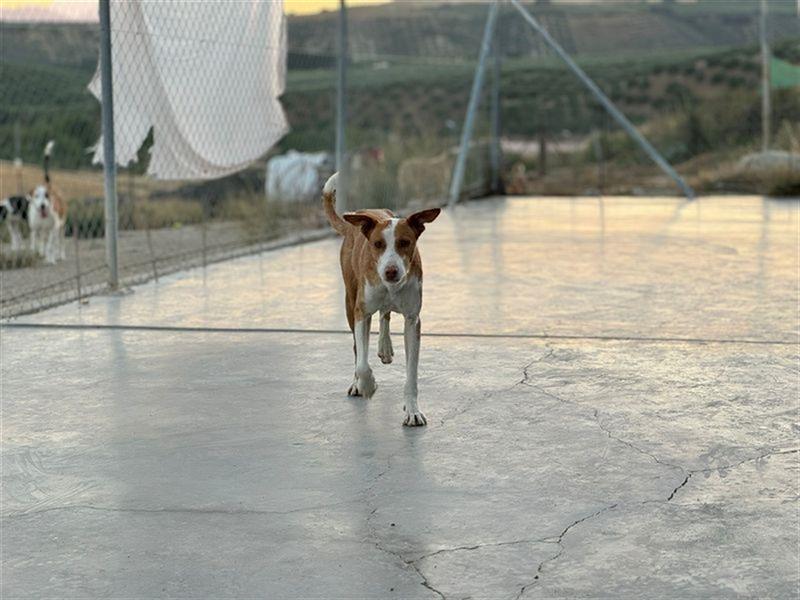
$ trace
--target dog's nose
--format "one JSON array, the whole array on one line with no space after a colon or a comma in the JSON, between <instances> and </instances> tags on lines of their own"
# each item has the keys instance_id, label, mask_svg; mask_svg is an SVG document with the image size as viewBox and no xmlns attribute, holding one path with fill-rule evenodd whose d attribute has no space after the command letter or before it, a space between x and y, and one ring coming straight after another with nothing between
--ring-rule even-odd
<instances>
[{"instance_id":1,"label":"dog's nose","mask_svg":"<svg viewBox=\"0 0 800 600\"><path fill-rule=\"evenodd\" d=\"M397 267L393 266L388 266L385 271L385 277L387 281L392 282L396 281L398 279L399 271Z\"/></svg>"}]
</instances>

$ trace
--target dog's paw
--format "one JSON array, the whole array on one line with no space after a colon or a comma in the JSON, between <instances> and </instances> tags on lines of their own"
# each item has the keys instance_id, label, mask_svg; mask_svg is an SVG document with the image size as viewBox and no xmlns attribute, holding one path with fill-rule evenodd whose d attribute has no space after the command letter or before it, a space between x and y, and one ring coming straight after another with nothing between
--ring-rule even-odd
<instances>
[{"instance_id":1,"label":"dog's paw","mask_svg":"<svg viewBox=\"0 0 800 600\"><path fill-rule=\"evenodd\" d=\"M410 427L423 426L427 425L427 420L422 412L411 412L405 409L404 406L405 416L403 421L403 425Z\"/></svg>"},{"instance_id":2,"label":"dog's paw","mask_svg":"<svg viewBox=\"0 0 800 600\"><path fill-rule=\"evenodd\" d=\"M348 396L362 396L367 399L373 396L377 388L376 382L371 371L370 371L363 375L355 377L353 382L348 390Z\"/></svg>"},{"instance_id":3,"label":"dog's paw","mask_svg":"<svg viewBox=\"0 0 800 600\"><path fill-rule=\"evenodd\" d=\"M378 349L378 356L383 364L388 364L392 363L394 354L391 340L388 336L384 339L379 340Z\"/></svg>"}]
</instances>

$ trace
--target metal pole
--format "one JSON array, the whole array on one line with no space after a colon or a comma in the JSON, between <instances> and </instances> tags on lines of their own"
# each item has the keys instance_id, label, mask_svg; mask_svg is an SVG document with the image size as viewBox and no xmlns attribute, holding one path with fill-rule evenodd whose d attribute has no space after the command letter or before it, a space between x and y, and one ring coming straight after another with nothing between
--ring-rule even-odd
<instances>
[{"instance_id":1,"label":"metal pole","mask_svg":"<svg viewBox=\"0 0 800 600\"><path fill-rule=\"evenodd\" d=\"M462 131L459 153L457 157L450 186L448 206L453 206L459 199L463 182L466 161L473 129L475 116L479 102L483 81L487 57L491 48L495 22L499 3L495 0L490 6L485 26L482 44L474 77L467 113Z\"/></svg>"},{"instance_id":2,"label":"metal pole","mask_svg":"<svg viewBox=\"0 0 800 600\"><path fill-rule=\"evenodd\" d=\"M339 213L345 212L347 205L347 166L345 129L346 123L346 80L348 39L347 30L347 20L345 0L339 0L338 55L337 101L336 112L336 132L335 149L336 169L338 173L336 196L336 208Z\"/></svg>"},{"instance_id":3,"label":"metal pole","mask_svg":"<svg viewBox=\"0 0 800 600\"><path fill-rule=\"evenodd\" d=\"M14 123L14 170L16 178L17 190L18 195L23 195L22 167L23 165L21 150L21 132L19 119Z\"/></svg>"},{"instance_id":4,"label":"metal pole","mask_svg":"<svg viewBox=\"0 0 800 600\"><path fill-rule=\"evenodd\" d=\"M767 19L768 9L766 0L761 0L760 5L760 20L759 25L761 56L762 70L762 149L764 152L768 151L771 143L771 100L770 77L770 51L767 36Z\"/></svg>"},{"instance_id":5,"label":"metal pole","mask_svg":"<svg viewBox=\"0 0 800 600\"><path fill-rule=\"evenodd\" d=\"M105 224L106 256L109 269L109 286L113 291L119 287L118 266L118 224L116 186L116 169L114 143L114 127L113 102L111 40L110 7L109 0L99 0L99 16L101 29L100 44L100 58L102 105L102 128L104 159L105 207Z\"/></svg>"},{"instance_id":6,"label":"metal pole","mask_svg":"<svg viewBox=\"0 0 800 600\"><path fill-rule=\"evenodd\" d=\"M500 143L501 131L500 93L501 61L500 40L496 37L493 38L493 50L494 58L491 97L491 137L490 152L491 174L491 193L502 193L500 176L501 166L501 147Z\"/></svg>"},{"instance_id":7,"label":"metal pole","mask_svg":"<svg viewBox=\"0 0 800 600\"><path fill-rule=\"evenodd\" d=\"M611 101L566 52L550 35L548 31L520 4L519 0L509 0L531 26L535 30L542 36L545 41L589 89L603 106L611 115L642 148L649 157L671 178L675 181L687 199L692 200L695 192L646 139L639 132L635 127L616 107Z\"/></svg>"}]
</instances>

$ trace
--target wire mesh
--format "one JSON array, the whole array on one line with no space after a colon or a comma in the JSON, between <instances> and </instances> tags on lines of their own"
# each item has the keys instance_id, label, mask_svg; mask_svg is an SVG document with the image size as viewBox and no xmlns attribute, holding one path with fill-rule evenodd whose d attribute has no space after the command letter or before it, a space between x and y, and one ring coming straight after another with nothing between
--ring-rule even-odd
<instances>
[{"instance_id":1,"label":"wire mesh","mask_svg":"<svg viewBox=\"0 0 800 600\"><path fill-rule=\"evenodd\" d=\"M699 193L727 191L799 195L800 95L791 70L800 64L800 20L793 0L769 0L768 33L776 63L771 124L774 169L749 170L741 158L761 150L761 102L759 89L758 2L565 3L540 1L525 5ZM337 12L288 17L285 91L279 97L290 128L273 149L244 168L221 178L165 181L150 176L154 148L175 130L142 127L130 110L119 110L118 137L138 128L142 143L134 148L136 160L118 170L120 276L124 285L261 249L282 237L322 235L327 229L318 204L321 185L334 169ZM19 222L23 243L14 245L8 224L0 226L0 316L9 317L102 291L106 281L102 170L92 162L92 149L100 135L100 106L87 90L97 65L99 26L71 4L59 6L61 22L10 19L11 10L3 13L0 101L0 197L24 196L41 183L44 144L55 140L50 166L52 181L66 200L64 257L51 264L30 247L26 219ZM402 212L445 202L487 14L487 3L405 1L348 8L347 163L350 172L348 208L383 206ZM500 108L503 183L510 194L555 195L675 193L674 185L659 172L509 5L502 3L494 39L501 59ZM220 120L251 122L256 139L272 116L262 103L244 100L232 86L215 86L213 72L188 73L179 51L193 44L222 58L215 68L243 74L254 72L275 45L275 36L255 40L243 38L232 15L212 23L200 9L192 16L162 23L157 36L175 55L163 61L163 73L179 84L169 104L188 114L203 94L221 100ZM112 24L125 100L146 113L157 112L165 98L138 84L151 59L134 43L142 32L118 13ZM490 191L491 67L490 60L467 163L464 196L481 196ZM220 127L216 119L197 118L199 142ZM200 87L202 94L179 94L189 83ZM301 164L302 175L287 175L287 165ZM228 139L212 145L225 158Z\"/></svg>"}]
</instances>

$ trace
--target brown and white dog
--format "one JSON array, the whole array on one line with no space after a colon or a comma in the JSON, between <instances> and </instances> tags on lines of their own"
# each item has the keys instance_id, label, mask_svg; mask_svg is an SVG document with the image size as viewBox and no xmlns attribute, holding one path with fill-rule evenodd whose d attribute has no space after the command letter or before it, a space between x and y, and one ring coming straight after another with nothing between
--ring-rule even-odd
<instances>
[{"instance_id":1,"label":"brown and white dog","mask_svg":"<svg viewBox=\"0 0 800 600\"><path fill-rule=\"evenodd\" d=\"M392 363L393 351L390 336L390 312L402 313L405 320L404 334L406 363L406 380L404 392L404 426L425 426L427 422L418 405L417 372L420 346L421 324L419 316L422 302L422 263L416 244L427 223L434 221L440 213L440 208L427 209L401 219L387 209L369 209L338 215L335 210L337 173L326 182L323 191L323 206L327 217L335 231L344 237L341 249L340 259L346 294L346 308L348 323L354 336L355 370L354 379L347 395L371 397L377 388L368 360L369 339L372 316L376 311L380 313L378 356L384 364Z\"/></svg>"}]
</instances>

